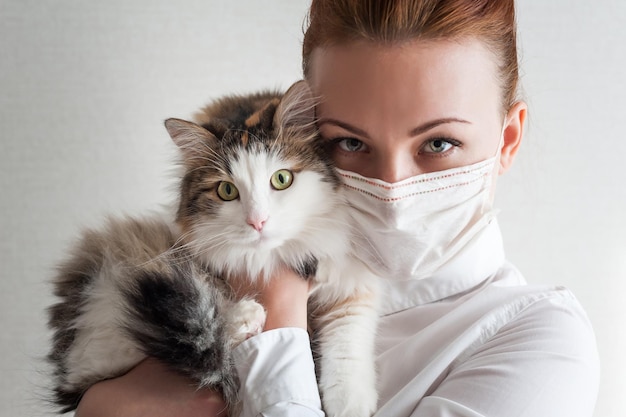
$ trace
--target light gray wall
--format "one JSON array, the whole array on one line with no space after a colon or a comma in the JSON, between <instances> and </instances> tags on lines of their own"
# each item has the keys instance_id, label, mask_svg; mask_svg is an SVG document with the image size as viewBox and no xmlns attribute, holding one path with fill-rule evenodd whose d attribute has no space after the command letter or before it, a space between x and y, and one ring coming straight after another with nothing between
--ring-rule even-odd
<instances>
[{"instance_id":1,"label":"light gray wall","mask_svg":"<svg viewBox=\"0 0 626 417\"><path fill-rule=\"evenodd\" d=\"M300 76L299 53L307 0L183 0L176 3L164 0L54 1L0 0L0 337L0 417L47 415L37 400L45 383L40 357L46 352L45 308L53 301L46 280L53 274L53 267L81 226L96 224L105 213L136 213L152 209L172 200L170 166L173 148L161 122L169 116L186 117L210 99L226 93L243 92L270 87L285 88ZM626 413L623 376L626 372L626 304L622 300L626 291L626 195L624 161L626 142L623 136L625 84L626 4L617 0L522 0L518 3L522 53L523 85L531 113L525 144L514 170L501 179L497 199L509 258L522 270L530 282L561 284L572 289L586 308L596 330L603 366L602 384L596 417L623 417Z\"/></svg>"}]
</instances>

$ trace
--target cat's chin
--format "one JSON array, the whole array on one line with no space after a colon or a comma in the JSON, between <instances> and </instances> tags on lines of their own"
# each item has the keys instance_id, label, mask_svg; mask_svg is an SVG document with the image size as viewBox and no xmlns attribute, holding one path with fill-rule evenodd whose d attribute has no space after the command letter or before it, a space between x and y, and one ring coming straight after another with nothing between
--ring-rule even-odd
<instances>
[{"instance_id":1,"label":"cat's chin","mask_svg":"<svg viewBox=\"0 0 626 417\"><path fill-rule=\"evenodd\" d=\"M236 252L244 252L249 251L265 253L269 252L281 246L285 243L285 239L275 236L273 236L268 233L254 233L236 241L231 242L229 246Z\"/></svg>"},{"instance_id":2,"label":"cat's chin","mask_svg":"<svg viewBox=\"0 0 626 417\"><path fill-rule=\"evenodd\" d=\"M259 234L251 246L252 249L256 249L264 251L270 251L279 247L283 245L285 241L284 239L278 237L272 236L265 234Z\"/></svg>"},{"instance_id":3,"label":"cat's chin","mask_svg":"<svg viewBox=\"0 0 626 417\"><path fill-rule=\"evenodd\" d=\"M278 236L274 233L265 231L261 232L255 232L251 233L245 238L240 241L240 245L245 248L252 250L269 251L277 248L281 246L285 243L286 239L282 237Z\"/></svg>"}]
</instances>

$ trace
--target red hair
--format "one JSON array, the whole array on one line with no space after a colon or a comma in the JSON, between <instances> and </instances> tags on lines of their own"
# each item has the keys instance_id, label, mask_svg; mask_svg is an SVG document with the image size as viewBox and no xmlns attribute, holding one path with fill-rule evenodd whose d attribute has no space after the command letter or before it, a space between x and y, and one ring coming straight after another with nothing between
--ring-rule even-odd
<instances>
[{"instance_id":1,"label":"red hair","mask_svg":"<svg viewBox=\"0 0 626 417\"><path fill-rule=\"evenodd\" d=\"M303 45L303 67L305 78L308 74L312 51L317 48L362 40L380 43L395 43L413 40L457 40L465 38L474 38L483 42L492 52L498 61L504 106L507 110L516 100L519 70L516 41L516 26L514 0L312 0L308 18L308 28L305 33Z\"/></svg>"}]
</instances>

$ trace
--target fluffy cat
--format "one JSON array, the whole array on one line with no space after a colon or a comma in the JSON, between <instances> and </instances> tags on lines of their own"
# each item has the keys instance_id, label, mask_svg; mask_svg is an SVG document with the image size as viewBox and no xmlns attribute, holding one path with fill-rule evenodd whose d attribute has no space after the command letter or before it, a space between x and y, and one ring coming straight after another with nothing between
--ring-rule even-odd
<instances>
[{"instance_id":1,"label":"fluffy cat","mask_svg":"<svg viewBox=\"0 0 626 417\"><path fill-rule=\"evenodd\" d=\"M235 298L232 288L238 279L266 279L278 268L286 265L311 282L309 324L315 349L319 384L325 411L330 416L370 416L377 402L373 350L376 323L377 277L352 255L349 209L339 180L317 135L314 120L314 104L305 82L296 83L284 94L266 93L222 98L202 110L195 123L171 118L164 123L170 135L180 150L184 172L180 186L179 208L174 220L164 217L110 218L103 228L85 231L68 259L60 265L53 285L59 301L49 309L49 326L55 331L49 359L55 370L55 400L65 412L74 409L86 389L96 382L122 374L148 356L154 357L197 381L198 386L219 389L231 410L231 416L236 415L238 382L230 354L235 345L262 330L266 313L254 300Z\"/></svg>"}]
</instances>

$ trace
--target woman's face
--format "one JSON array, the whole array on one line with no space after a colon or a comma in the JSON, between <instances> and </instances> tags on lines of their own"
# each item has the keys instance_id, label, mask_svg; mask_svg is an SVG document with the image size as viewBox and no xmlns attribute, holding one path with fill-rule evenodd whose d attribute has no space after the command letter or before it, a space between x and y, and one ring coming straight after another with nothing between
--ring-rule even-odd
<instances>
[{"instance_id":1,"label":"woman's face","mask_svg":"<svg viewBox=\"0 0 626 417\"><path fill-rule=\"evenodd\" d=\"M340 168L389 182L396 182L418 174L467 165L501 154L499 171L503 172L511 163L521 137L526 107L520 102L506 116L502 108L501 93L494 56L479 42L413 41L392 46L361 42L316 49L313 53L310 70L309 81L315 95L322 99L316 110L321 137L328 141L335 164Z\"/></svg>"}]
</instances>

